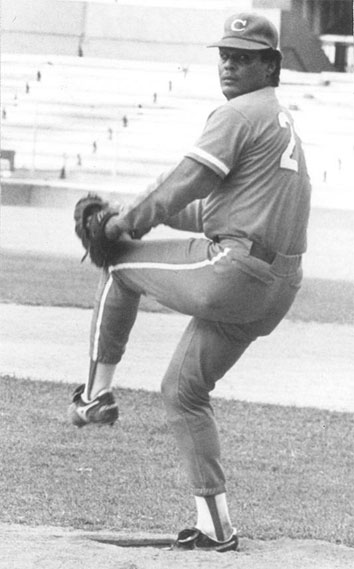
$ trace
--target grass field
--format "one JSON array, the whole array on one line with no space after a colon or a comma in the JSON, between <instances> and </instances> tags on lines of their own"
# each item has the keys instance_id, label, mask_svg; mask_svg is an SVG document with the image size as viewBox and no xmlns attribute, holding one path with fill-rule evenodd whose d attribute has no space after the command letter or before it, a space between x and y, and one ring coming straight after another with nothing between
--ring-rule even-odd
<instances>
[{"instance_id":1,"label":"grass field","mask_svg":"<svg viewBox=\"0 0 354 569\"><path fill-rule=\"evenodd\" d=\"M174 442L168 430L159 394L141 391L115 390L121 409L120 425L112 427L75 429L66 421L66 411L71 389L68 385L26 381L2 376L0 394L2 405L1 435L3 456L0 466L0 522L70 526L77 528L159 531L170 534L186 525L194 523L193 500L180 465ZM220 426L224 464L229 481L228 488L231 514L243 536L266 539L284 536L321 539L354 546L354 415L244 403L215 399L216 416Z\"/></svg>"},{"instance_id":2,"label":"grass field","mask_svg":"<svg viewBox=\"0 0 354 569\"><path fill-rule=\"evenodd\" d=\"M66 420L66 410L71 398L72 386L0 376L0 399L2 403L0 430L2 457L0 464L0 523L44 524L89 529L121 529L155 531L172 533L195 522L193 500L170 433L159 394L121 389L115 391L121 410L120 422L112 428L96 428L74 429ZM322 539L354 547L354 415L309 409L291 408L214 399L215 411L221 434L223 461L226 470L231 514L242 536L264 539L272 539L281 536ZM81 265L71 259L19 254L1 251L1 302L28 304L91 307L99 273L88 263ZM353 323L353 284L314 280L306 281L288 318L328 322ZM161 310L159 304L145 300L142 309Z\"/></svg>"},{"instance_id":3,"label":"grass field","mask_svg":"<svg viewBox=\"0 0 354 569\"><path fill-rule=\"evenodd\" d=\"M14 252L6 250L0 250L0 260L2 268L0 275L0 302L11 302L21 304L26 304L50 306L71 306L85 308L92 308L96 285L99 277L99 271L87 261L82 264L69 257L65 257ZM338 281L319 279L305 279L302 287L293 306L286 317L293 320L348 324L354 324L354 283L349 281ZM153 299L142 298L141 309L151 311L167 311Z\"/></svg>"}]
</instances>

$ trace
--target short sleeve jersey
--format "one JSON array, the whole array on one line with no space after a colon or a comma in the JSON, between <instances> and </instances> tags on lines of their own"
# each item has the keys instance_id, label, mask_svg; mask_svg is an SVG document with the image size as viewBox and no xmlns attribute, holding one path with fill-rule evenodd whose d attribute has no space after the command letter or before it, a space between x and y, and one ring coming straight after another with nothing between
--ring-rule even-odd
<instances>
[{"instance_id":1,"label":"short sleeve jersey","mask_svg":"<svg viewBox=\"0 0 354 569\"><path fill-rule=\"evenodd\" d=\"M311 189L301 142L295 131L293 120L289 112L279 104L274 87L267 87L230 100L212 112L208 119L203 132L196 144L186 155L210 168L222 178L222 186L205 199L203 210L203 227L205 235L210 238L220 235L244 236L256 241L274 251L289 255L303 253L306 249L306 233L309 215Z\"/></svg>"}]
</instances>

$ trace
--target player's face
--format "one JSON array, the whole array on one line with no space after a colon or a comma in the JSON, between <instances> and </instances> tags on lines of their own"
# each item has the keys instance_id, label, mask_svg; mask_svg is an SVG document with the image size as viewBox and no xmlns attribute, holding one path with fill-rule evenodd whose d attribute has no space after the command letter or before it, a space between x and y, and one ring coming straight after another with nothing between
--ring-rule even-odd
<instances>
[{"instance_id":1,"label":"player's face","mask_svg":"<svg viewBox=\"0 0 354 569\"><path fill-rule=\"evenodd\" d=\"M265 87L271 84L270 77L273 65L268 62L262 62L258 51L254 51L230 48L219 48L219 74L221 89L225 97L229 100L236 97Z\"/></svg>"}]
</instances>

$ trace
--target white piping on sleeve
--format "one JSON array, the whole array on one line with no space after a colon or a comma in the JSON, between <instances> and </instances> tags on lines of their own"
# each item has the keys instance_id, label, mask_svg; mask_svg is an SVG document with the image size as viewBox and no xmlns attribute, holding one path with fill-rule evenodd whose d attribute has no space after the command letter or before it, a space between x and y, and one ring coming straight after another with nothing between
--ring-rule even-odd
<instances>
[{"instance_id":1,"label":"white piping on sleeve","mask_svg":"<svg viewBox=\"0 0 354 569\"><path fill-rule=\"evenodd\" d=\"M214 165L226 175L228 175L230 171L230 168L229 168L220 160L209 153L197 147L193 147L190 151L190 154L194 154L207 161Z\"/></svg>"}]
</instances>

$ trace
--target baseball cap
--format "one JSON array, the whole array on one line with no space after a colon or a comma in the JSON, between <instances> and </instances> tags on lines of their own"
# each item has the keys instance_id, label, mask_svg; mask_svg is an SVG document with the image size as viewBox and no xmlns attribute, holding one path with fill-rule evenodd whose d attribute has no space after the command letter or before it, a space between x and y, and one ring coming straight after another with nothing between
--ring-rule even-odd
<instances>
[{"instance_id":1,"label":"baseball cap","mask_svg":"<svg viewBox=\"0 0 354 569\"><path fill-rule=\"evenodd\" d=\"M224 34L221 40L206 47L220 47L250 50L259 50L272 48L276 51L278 42L278 33L276 27L265 17L252 12L244 12L230 16L226 20L224 26Z\"/></svg>"}]
</instances>

